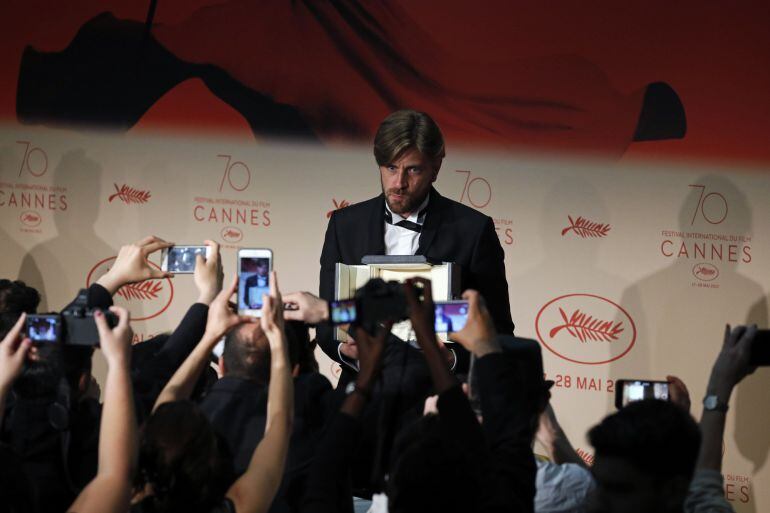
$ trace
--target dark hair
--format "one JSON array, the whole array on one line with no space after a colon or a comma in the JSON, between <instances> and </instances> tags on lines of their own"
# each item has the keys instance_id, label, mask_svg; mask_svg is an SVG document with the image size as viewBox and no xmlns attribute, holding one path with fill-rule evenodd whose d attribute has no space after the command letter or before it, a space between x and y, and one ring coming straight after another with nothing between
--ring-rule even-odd
<instances>
[{"instance_id":1,"label":"dark hair","mask_svg":"<svg viewBox=\"0 0 770 513\"><path fill-rule=\"evenodd\" d=\"M265 385L269 382L270 372L271 354L269 344L261 328L248 324L244 324L230 331L226 336L224 350L222 355L227 375L258 382ZM318 365L313 354L314 344L310 343L308 327L300 321L287 321L285 325L289 361L292 368L299 363L300 372L310 372L318 370Z\"/></svg>"},{"instance_id":2,"label":"dark hair","mask_svg":"<svg viewBox=\"0 0 770 513\"><path fill-rule=\"evenodd\" d=\"M91 375L93 348L86 346L65 346L53 344L40 344L37 350L37 360L26 360L22 373L13 384L14 391L19 397L29 399L54 397L57 393L58 385L61 379L65 379L75 400L79 397L78 388L81 377L85 374Z\"/></svg>"},{"instance_id":3,"label":"dark hair","mask_svg":"<svg viewBox=\"0 0 770 513\"><path fill-rule=\"evenodd\" d=\"M226 375L253 381L266 385L269 381L269 375L271 358L269 343L264 333L259 325L246 323L233 329L226 336L222 357L225 365Z\"/></svg>"},{"instance_id":4,"label":"dark hair","mask_svg":"<svg viewBox=\"0 0 770 513\"><path fill-rule=\"evenodd\" d=\"M142 490L150 484L153 494L142 502L143 511L166 512L207 512L221 501L234 478L230 456L227 452L223 443L197 405L189 401L176 401L163 404L151 415L141 430L140 439L138 472L134 484L136 490Z\"/></svg>"},{"instance_id":5,"label":"dark hair","mask_svg":"<svg viewBox=\"0 0 770 513\"><path fill-rule=\"evenodd\" d=\"M0 279L0 313L8 312L18 314L25 313L35 313L40 302L40 296L37 290L26 285L23 281L17 280L13 281L6 279Z\"/></svg>"},{"instance_id":6,"label":"dark hair","mask_svg":"<svg viewBox=\"0 0 770 513\"><path fill-rule=\"evenodd\" d=\"M652 399L634 402L615 413L604 418L601 423L593 427L588 434L589 441L595 447L595 458L605 456L621 458L646 474L666 478L682 476L690 480L693 474L700 446L701 436L698 426L692 417L680 407L670 402Z\"/></svg>"},{"instance_id":7,"label":"dark hair","mask_svg":"<svg viewBox=\"0 0 770 513\"><path fill-rule=\"evenodd\" d=\"M462 513L475 510L481 493L480 473L470 453L448 434L441 424L440 418L436 415L428 415L401 431L394 444L392 453L396 458L388 485L388 508L391 513L423 513L427 511L457 512ZM451 493L446 493L447 483L463 483L453 489Z\"/></svg>"},{"instance_id":8,"label":"dark hair","mask_svg":"<svg viewBox=\"0 0 770 513\"><path fill-rule=\"evenodd\" d=\"M398 159L408 149L415 148L427 158L435 162L439 162L445 157L445 149L443 136L438 126L428 114L412 110L399 110L386 117L379 126L374 141L374 156L378 165L383 166L391 163Z\"/></svg>"}]
</instances>

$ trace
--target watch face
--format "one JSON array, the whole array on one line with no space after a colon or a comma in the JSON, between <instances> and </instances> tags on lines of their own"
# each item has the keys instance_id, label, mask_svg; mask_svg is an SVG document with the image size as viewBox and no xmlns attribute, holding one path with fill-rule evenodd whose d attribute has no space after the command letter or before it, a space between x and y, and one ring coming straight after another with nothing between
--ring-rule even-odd
<instances>
[{"instance_id":1,"label":"watch face","mask_svg":"<svg viewBox=\"0 0 770 513\"><path fill-rule=\"evenodd\" d=\"M717 405L717 397L713 395L712 395L705 397L703 403L705 408L708 409L714 409Z\"/></svg>"},{"instance_id":2,"label":"watch face","mask_svg":"<svg viewBox=\"0 0 770 513\"><path fill-rule=\"evenodd\" d=\"M355 389L355 382L352 381L348 383L345 389L346 396L352 393Z\"/></svg>"}]
</instances>

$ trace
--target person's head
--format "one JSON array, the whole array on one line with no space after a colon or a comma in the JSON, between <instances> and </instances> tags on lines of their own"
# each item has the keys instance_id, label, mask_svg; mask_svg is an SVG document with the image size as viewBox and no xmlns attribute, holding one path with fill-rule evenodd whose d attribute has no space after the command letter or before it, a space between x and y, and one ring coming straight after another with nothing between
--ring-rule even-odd
<instances>
[{"instance_id":1,"label":"person's head","mask_svg":"<svg viewBox=\"0 0 770 513\"><path fill-rule=\"evenodd\" d=\"M260 324L260 322L242 324L233 329L227 334L220 363L222 376L234 377L251 381L255 381L266 386L269 378L271 355L269 342Z\"/></svg>"},{"instance_id":2,"label":"person's head","mask_svg":"<svg viewBox=\"0 0 770 513\"><path fill-rule=\"evenodd\" d=\"M658 512L665 513L682 511L684 501L695 466L701 439L697 424L687 412L671 402L656 400L645 400L632 403L619 411L606 417L589 431L588 438L595 449L594 464L592 469L597 485L596 494L593 498L592 511L612 513Z\"/></svg>"},{"instance_id":3,"label":"person's head","mask_svg":"<svg viewBox=\"0 0 770 513\"><path fill-rule=\"evenodd\" d=\"M553 382L545 381L541 345L534 340L508 335L498 335L498 340L505 354L511 359L510 363L515 370L515 386L523 393L518 407L523 408L530 417L530 423L531 434L534 438L539 423L539 417L548 405L551 395L549 390ZM478 388L476 381L477 377L474 372L471 377L471 389L474 396Z\"/></svg>"},{"instance_id":4,"label":"person's head","mask_svg":"<svg viewBox=\"0 0 770 513\"><path fill-rule=\"evenodd\" d=\"M436 180L445 152L443 136L438 126L427 114L411 110L400 110L391 114L382 121L374 138L374 156L380 170L382 190L390 210L399 215L411 214L417 209L429 192L432 184Z\"/></svg>"},{"instance_id":5,"label":"person's head","mask_svg":"<svg viewBox=\"0 0 770 513\"><path fill-rule=\"evenodd\" d=\"M163 512L189 511L196 512L208 511L221 500L233 478L233 471L229 456L223 443L217 435L203 413L196 404L189 401L177 401L163 404L151 415L142 428L140 435L138 470L134 483L135 491L148 493L152 511Z\"/></svg>"},{"instance_id":6,"label":"person's head","mask_svg":"<svg viewBox=\"0 0 770 513\"><path fill-rule=\"evenodd\" d=\"M18 314L25 313L35 313L40 302L40 296L37 290L28 286L22 281L17 280L13 281L6 279L0 279L0 313L7 313Z\"/></svg>"},{"instance_id":7,"label":"person's head","mask_svg":"<svg viewBox=\"0 0 770 513\"><path fill-rule=\"evenodd\" d=\"M246 323L235 328L228 333L225 339L224 349L220 363L222 375L254 381L263 385L268 385L270 374L271 352L267 338L259 323ZM318 367L313 354L307 327L300 321L287 321L285 325L289 360L295 375L299 373L317 371Z\"/></svg>"},{"instance_id":8,"label":"person's head","mask_svg":"<svg viewBox=\"0 0 770 513\"><path fill-rule=\"evenodd\" d=\"M481 483L479 469L474 466L472 455L454 439L450 436L437 415L427 415L412 425L403 429L395 441L392 452L395 459L391 466L392 471L388 483L388 510L392 513L422 513L428 511L440 511L448 513L474 511L481 493ZM462 483L453 488L451 493L447 493L447 483Z\"/></svg>"},{"instance_id":9,"label":"person's head","mask_svg":"<svg viewBox=\"0 0 770 513\"><path fill-rule=\"evenodd\" d=\"M27 358L22 373L13 384L14 391L20 398L33 399L50 398L56 395L60 381L64 379L69 388L71 400L75 403L84 396L91 382L93 348L86 346L74 346L55 344L38 344L34 349L34 358Z\"/></svg>"}]
</instances>

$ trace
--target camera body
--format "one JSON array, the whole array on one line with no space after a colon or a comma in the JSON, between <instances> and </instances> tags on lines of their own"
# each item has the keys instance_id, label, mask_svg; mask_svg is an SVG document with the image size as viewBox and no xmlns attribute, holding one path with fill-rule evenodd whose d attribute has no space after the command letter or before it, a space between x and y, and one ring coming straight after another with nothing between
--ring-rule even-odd
<instances>
[{"instance_id":1,"label":"camera body","mask_svg":"<svg viewBox=\"0 0 770 513\"><path fill-rule=\"evenodd\" d=\"M357 317L357 322L368 331L373 332L377 325L387 320L398 322L409 319L409 311L402 283L394 281L387 282L379 278L369 279L365 285L357 290L355 296Z\"/></svg>"},{"instance_id":2,"label":"camera body","mask_svg":"<svg viewBox=\"0 0 770 513\"><path fill-rule=\"evenodd\" d=\"M67 345L88 346L97 346L99 342L99 334L94 318L95 309L87 307L87 293L86 289L81 289L76 299L66 307L59 314L37 315L28 315L26 322L26 334L35 343L58 343ZM117 325L117 317L112 312L103 311L108 324L111 328Z\"/></svg>"}]
</instances>

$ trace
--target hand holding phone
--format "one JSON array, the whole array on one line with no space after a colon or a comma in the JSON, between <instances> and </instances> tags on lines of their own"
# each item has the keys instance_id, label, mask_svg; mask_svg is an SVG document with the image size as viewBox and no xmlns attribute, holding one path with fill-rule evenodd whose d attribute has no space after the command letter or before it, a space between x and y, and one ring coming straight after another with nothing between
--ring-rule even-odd
<instances>
[{"instance_id":1,"label":"hand holding phone","mask_svg":"<svg viewBox=\"0 0 770 513\"><path fill-rule=\"evenodd\" d=\"M669 383L665 381L633 380L622 379L616 381L616 387L615 406L619 409L628 405L629 403L647 399L670 400Z\"/></svg>"},{"instance_id":2,"label":"hand holding phone","mask_svg":"<svg viewBox=\"0 0 770 513\"><path fill-rule=\"evenodd\" d=\"M197 255L201 255L204 259L208 260L211 255L211 247L203 245L176 245L162 250L161 270L165 272L170 272L176 274L192 274L195 269Z\"/></svg>"}]
</instances>

